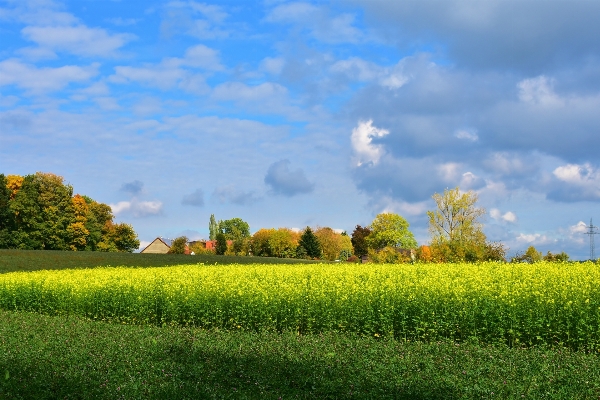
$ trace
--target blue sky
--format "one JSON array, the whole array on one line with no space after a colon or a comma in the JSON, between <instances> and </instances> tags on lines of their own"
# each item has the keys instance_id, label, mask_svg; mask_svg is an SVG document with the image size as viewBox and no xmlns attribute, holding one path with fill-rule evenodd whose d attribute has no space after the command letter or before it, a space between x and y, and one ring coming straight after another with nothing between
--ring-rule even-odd
<instances>
[{"instance_id":1,"label":"blue sky","mask_svg":"<svg viewBox=\"0 0 600 400\"><path fill-rule=\"evenodd\" d=\"M573 258L584 259L590 254L584 226L593 217L600 223L600 153L600 1L382 1L364 0L325 2L66 1L0 1L0 172L23 175L40 171L58 173L79 192L112 206L118 220L132 224L145 244L157 236L207 238L210 213L221 219L239 217L249 222L252 232L264 227L326 226L351 232L356 224L368 225L379 211L393 211L405 216L421 245L428 242L426 211L433 208L431 194L455 187L476 191L488 214L484 228L489 239L505 242L511 255L532 245L543 251L567 251Z\"/></svg>"}]
</instances>

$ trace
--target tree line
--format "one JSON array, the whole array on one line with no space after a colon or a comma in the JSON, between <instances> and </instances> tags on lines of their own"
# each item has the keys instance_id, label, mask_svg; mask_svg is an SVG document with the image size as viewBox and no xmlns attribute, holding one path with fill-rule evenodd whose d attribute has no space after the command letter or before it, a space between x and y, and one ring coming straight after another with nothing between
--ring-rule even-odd
<instances>
[{"instance_id":1,"label":"tree line","mask_svg":"<svg viewBox=\"0 0 600 400\"><path fill-rule=\"evenodd\" d=\"M306 228L301 232L286 228L260 229L251 236L249 225L239 217L218 222L212 214L209 223L209 238L217 243L214 249L205 249L201 243L197 243L190 249L197 254L210 253L234 255L248 255L289 258L357 261L360 257L367 256L372 262L391 263L414 261L429 262L455 262L506 261L508 249L500 242L489 241L483 231L483 220L487 210L477 206L478 196L474 191L462 192L457 188L432 195L436 208L427 212L430 238L428 245L418 246L406 220L398 214L386 212L377 215L369 226L357 225L350 236L345 232L339 233L328 227ZM519 253L509 261L516 262L534 262L539 260L566 261L570 257L565 253L543 255L531 246L525 253ZM182 253L187 238L181 236L179 248Z\"/></svg>"},{"instance_id":2,"label":"tree line","mask_svg":"<svg viewBox=\"0 0 600 400\"><path fill-rule=\"evenodd\" d=\"M39 250L101 251L112 252L131 252L138 249L140 243L131 225L123 223L116 223L110 206L96 201L87 196L78 194L73 195L73 187L65 183L63 177L50 173L37 172L26 176L0 174L0 248Z\"/></svg>"}]
</instances>

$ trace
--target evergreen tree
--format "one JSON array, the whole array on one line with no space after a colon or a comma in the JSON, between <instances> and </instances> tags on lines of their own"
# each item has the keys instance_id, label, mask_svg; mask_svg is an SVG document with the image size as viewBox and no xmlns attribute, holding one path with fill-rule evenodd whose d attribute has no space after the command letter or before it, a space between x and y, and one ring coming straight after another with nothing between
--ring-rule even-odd
<instances>
[{"instance_id":1,"label":"evergreen tree","mask_svg":"<svg viewBox=\"0 0 600 400\"><path fill-rule=\"evenodd\" d=\"M303 247L306 252L306 255L311 258L321 258L321 247L317 238L310 228L311 227L307 227L304 231L300 238L299 242L299 246Z\"/></svg>"},{"instance_id":2,"label":"evergreen tree","mask_svg":"<svg viewBox=\"0 0 600 400\"><path fill-rule=\"evenodd\" d=\"M215 253L218 255L224 255L227 250L228 246L227 245L227 241L226 236L222 233L220 232L216 234L216 240Z\"/></svg>"}]
</instances>

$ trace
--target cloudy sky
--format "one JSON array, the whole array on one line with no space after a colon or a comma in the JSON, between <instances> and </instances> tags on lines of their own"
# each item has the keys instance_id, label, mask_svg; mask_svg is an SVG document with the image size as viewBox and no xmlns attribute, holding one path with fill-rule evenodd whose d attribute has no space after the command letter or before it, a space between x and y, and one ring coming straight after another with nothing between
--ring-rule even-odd
<instances>
[{"instance_id":1,"label":"cloudy sky","mask_svg":"<svg viewBox=\"0 0 600 400\"><path fill-rule=\"evenodd\" d=\"M382 1L288 2L102 1L0 0L0 172L23 175L40 171L58 173L79 192L111 205L118 219L132 224L145 244L157 236L207 238L210 213L221 219L239 217L249 222L253 232L263 227L329 226L351 232L356 224L367 225L379 211L394 211L406 217L419 243L428 242L426 211L433 208L431 194L455 187L476 191L488 212L485 230L489 239L503 241L513 254L532 244L544 251L567 251L574 259L588 258L589 248L584 226L593 217L600 223L600 1Z\"/></svg>"}]
</instances>

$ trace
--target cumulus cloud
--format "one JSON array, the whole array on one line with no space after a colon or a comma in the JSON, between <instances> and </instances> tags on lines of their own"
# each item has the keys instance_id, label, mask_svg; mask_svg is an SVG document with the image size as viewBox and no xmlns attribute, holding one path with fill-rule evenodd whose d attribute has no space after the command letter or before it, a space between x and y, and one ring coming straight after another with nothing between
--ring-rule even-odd
<instances>
[{"instance_id":1,"label":"cumulus cloud","mask_svg":"<svg viewBox=\"0 0 600 400\"><path fill-rule=\"evenodd\" d=\"M226 185L228 186L217 187L213 193L213 197L221 204L229 203L239 205L250 205L255 203L260 200L260 197L256 195L255 191L241 191L237 189L232 185Z\"/></svg>"},{"instance_id":2,"label":"cumulus cloud","mask_svg":"<svg viewBox=\"0 0 600 400\"><path fill-rule=\"evenodd\" d=\"M377 164L384 153L385 152L382 145L376 145L372 144L373 138L383 137L389 134L388 130L378 128L373 126L373 120L369 120L367 121L359 121L358 126L353 129L351 136L351 144L356 158L355 162L357 166L370 163L373 164Z\"/></svg>"},{"instance_id":3,"label":"cumulus cloud","mask_svg":"<svg viewBox=\"0 0 600 400\"><path fill-rule=\"evenodd\" d=\"M553 90L554 81L543 75L538 77L523 80L518 83L517 86L519 90L519 98L522 102L541 105L544 106L558 106L563 104L563 102Z\"/></svg>"},{"instance_id":4,"label":"cumulus cloud","mask_svg":"<svg viewBox=\"0 0 600 400\"><path fill-rule=\"evenodd\" d=\"M600 201L600 171L588 163L583 164L568 164L558 167L552 172L555 179L548 194L548 198L553 200L570 202L579 201Z\"/></svg>"},{"instance_id":5,"label":"cumulus cloud","mask_svg":"<svg viewBox=\"0 0 600 400\"><path fill-rule=\"evenodd\" d=\"M467 140L468 141L475 142L479 140L479 136L477 134L477 130L473 129L458 129L460 130L456 130L454 136L459 139Z\"/></svg>"},{"instance_id":6,"label":"cumulus cloud","mask_svg":"<svg viewBox=\"0 0 600 400\"><path fill-rule=\"evenodd\" d=\"M308 31L310 35L320 41L327 43L357 43L366 40L364 32L354 26L355 20L355 15L348 13L343 13L336 15L332 15L326 7L320 7L304 2L293 2L276 5L265 17L265 21L275 23L293 24Z\"/></svg>"},{"instance_id":7,"label":"cumulus cloud","mask_svg":"<svg viewBox=\"0 0 600 400\"><path fill-rule=\"evenodd\" d=\"M163 203L159 201L140 201L136 199L129 201L121 201L115 204L109 204L113 212L116 216L129 215L139 218L158 215L162 214L163 208Z\"/></svg>"},{"instance_id":8,"label":"cumulus cloud","mask_svg":"<svg viewBox=\"0 0 600 400\"><path fill-rule=\"evenodd\" d=\"M38 44L41 48L60 51L65 51L74 54L88 57L95 56L111 56L115 54L117 50L136 37L130 34L109 34L106 30L98 28L90 28L83 25L77 25L75 26L29 26L24 28L21 32L25 38Z\"/></svg>"},{"instance_id":9,"label":"cumulus cloud","mask_svg":"<svg viewBox=\"0 0 600 400\"><path fill-rule=\"evenodd\" d=\"M186 195L184 195L182 199L181 204L186 205L198 207L200 207L204 206L204 192L200 189L196 189L193 193Z\"/></svg>"},{"instance_id":10,"label":"cumulus cloud","mask_svg":"<svg viewBox=\"0 0 600 400\"><path fill-rule=\"evenodd\" d=\"M494 220L498 220L511 223L515 223L517 220L516 216L513 212L509 211L505 212L507 213L502 214L500 210L493 207L490 211L490 215Z\"/></svg>"},{"instance_id":11,"label":"cumulus cloud","mask_svg":"<svg viewBox=\"0 0 600 400\"><path fill-rule=\"evenodd\" d=\"M138 195L142 192L144 183L138 180L134 180L134 181L126 183L124 183L121 187L121 191L123 191L129 193L134 196Z\"/></svg>"},{"instance_id":12,"label":"cumulus cloud","mask_svg":"<svg viewBox=\"0 0 600 400\"><path fill-rule=\"evenodd\" d=\"M72 83L86 82L98 74L99 63L94 63L89 66L80 66L70 65L54 68L48 67L38 68L32 65L25 64L15 59L9 59L0 62L0 86L9 85L14 85L34 93L39 93L59 90Z\"/></svg>"},{"instance_id":13,"label":"cumulus cloud","mask_svg":"<svg viewBox=\"0 0 600 400\"><path fill-rule=\"evenodd\" d=\"M202 68L209 70L219 71L224 69L220 61L219 52L204 45L200 44L191 47L186 50L184 58L184 62L185 64L193 67Z\"/></svg>"},{"instance_id":14,"label":"cumulus cloud","mask_svg":"<svg viewBox=\"0 0 600 400\"><path fill-rule=\"evenodd\" d=\"M311 193L314 189L314 184L307 179L303 170L302 169L290 170L290 162L288 159L284 159L271 164L263 181L270 187L274 194L282 195L290 197L300 194Z\"/></svg>"}]
</instances>

